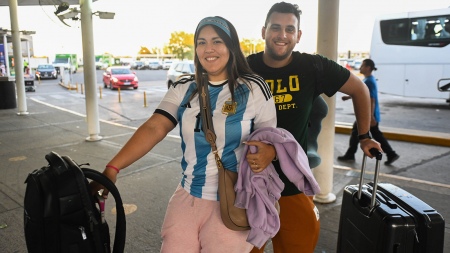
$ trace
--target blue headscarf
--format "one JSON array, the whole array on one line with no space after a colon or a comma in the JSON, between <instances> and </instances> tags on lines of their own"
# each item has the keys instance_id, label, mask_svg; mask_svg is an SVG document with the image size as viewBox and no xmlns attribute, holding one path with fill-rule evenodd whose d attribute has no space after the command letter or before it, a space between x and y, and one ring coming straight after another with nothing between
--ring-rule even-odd
<instances>
[{"instance_id":1,"label":"blue headscarf","mask_svg":"<svg viewBox=\"0 0 450 253\"><path fill-rule=\"evenodd\" d=\"M221 29L231 38L231 34L230 29L227 22L224 19L217 16L213 17L207 17L201 20L198 25L196 29L196 33L198 33L200 29L206 25L213 25Z\"/></svg>"}]
</instances>

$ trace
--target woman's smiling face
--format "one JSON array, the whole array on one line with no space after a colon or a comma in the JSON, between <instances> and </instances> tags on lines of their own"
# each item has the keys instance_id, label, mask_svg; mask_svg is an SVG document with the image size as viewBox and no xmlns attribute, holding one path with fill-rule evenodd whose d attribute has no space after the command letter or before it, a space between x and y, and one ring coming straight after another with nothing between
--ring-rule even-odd
<instances>
[{"instance_id":1,"label":"woman's smiling face","mask_svg":"<svg viewBox=\"0 0 450 253\"><path fill-rule=\"evenodd\" d=\"M210 24L200 29L196 43L196 53L198 57L200 63L207 73L210 81L220 81L228 79L226 70L226 66L229 60L230 54L229 50L224 42Z\"/></svg>"}]
</instances>

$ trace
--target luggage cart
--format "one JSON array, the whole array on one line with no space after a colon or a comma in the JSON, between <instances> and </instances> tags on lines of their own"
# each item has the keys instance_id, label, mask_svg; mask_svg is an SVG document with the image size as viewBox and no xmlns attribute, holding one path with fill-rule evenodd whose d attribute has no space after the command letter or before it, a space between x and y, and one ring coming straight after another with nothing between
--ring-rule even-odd
<instances>
[{"instance_id":1,"label":"luggage cart","mask_svg":"<svg viewBox=\"0 0 450 253\"><path fill-rule=\"evenodd\" d=\"M24 83L25 81L25 90L26 92L31 91L29 92L34 92L36 91L35 89L34 80L33 78L29 79L31 78L25 78Z\"/></svg>"}]
</instances>

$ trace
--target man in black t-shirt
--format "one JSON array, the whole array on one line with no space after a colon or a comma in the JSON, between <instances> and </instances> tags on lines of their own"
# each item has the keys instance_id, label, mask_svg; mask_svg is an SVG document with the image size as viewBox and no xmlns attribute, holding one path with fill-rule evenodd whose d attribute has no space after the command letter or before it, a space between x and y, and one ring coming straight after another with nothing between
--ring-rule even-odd
<instances>
[{"instance_id":1,"label":"man in black t-shirt","mask_svg":"<svg viewBox=\"0 0 450 253\"><path fill-rule=\"evenodd\" d=\"M374 148L381 150L379 143L371 139L369 134L370 120L370 99L367 87L359 78L335 62L324 57L311 55L292 51L299 41L302 33L299 28L301 12L297 5L281 2L273 5L269 11L262 32L263 37L266 43L264 52L248 56L248 60L252 70L263 77L271 88L277 111L277 127L283 128L291 132L306 153L307 145L308 124L314 100L322 93L332 97L338 90L352 97L359 130L360 146L369 157L373 157L368 150ZM314 204L311 196L306 196L293 185L282 172L276 158L275 148L260 142L251 141L246 144L258 146L258 153L252 154L247 154L247 160L254 172L260 172L272 161L285 185L284 189L279 200L280 208L280 230L272 240L273 247L275 253L306 252L313 252L319 236L320 225L318 211ZM318 57L323 73L323 80L318 82L316 65L313 57ZM260 249L254 248L251 253L264 252L264 246Z\"/></svg>"}]
</instances>

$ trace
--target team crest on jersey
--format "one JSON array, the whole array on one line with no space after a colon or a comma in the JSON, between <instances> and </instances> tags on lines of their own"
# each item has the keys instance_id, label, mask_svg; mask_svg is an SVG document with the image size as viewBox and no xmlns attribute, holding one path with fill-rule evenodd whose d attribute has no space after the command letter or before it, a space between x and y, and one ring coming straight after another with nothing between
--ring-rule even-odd
<instances>
[{"instance_id":1,"label":"team crest on jersey","mask_svg":"<svg viewBox=\"0 0 450 253\"><path fill-rule=\"evenodd\" d=\"M236 113L237 103L238 102L232 102L230 98L229 100L225 102L222 108L222 113L225 115L232 115Z\"/></svg>"}]
</instances>

